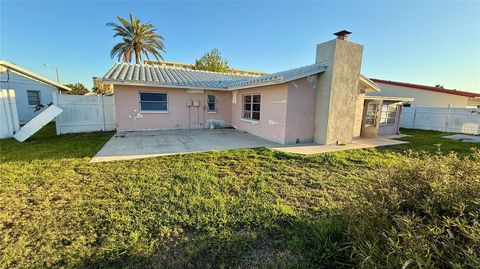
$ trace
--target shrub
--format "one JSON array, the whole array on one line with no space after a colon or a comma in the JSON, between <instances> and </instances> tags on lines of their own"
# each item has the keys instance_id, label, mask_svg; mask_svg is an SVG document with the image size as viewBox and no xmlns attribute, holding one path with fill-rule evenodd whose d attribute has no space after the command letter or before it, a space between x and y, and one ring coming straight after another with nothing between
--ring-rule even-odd
<instances>
[{"instance_id":1,"label":"shrub","mask_svg":"<svg viewBox=\"0 0 480 269\"><path fill-rule=\"evenodd\" d=\"M480 149L462 159L455 154L420 155L411 153L404 161L387 165L368 174L368 183L359 188L350 205L345 208L345 218L349 225L349 232L354 240L353 248L362 268L412 268L416 267L439 268L480 268Z\"/></svg>"}]
</instances>

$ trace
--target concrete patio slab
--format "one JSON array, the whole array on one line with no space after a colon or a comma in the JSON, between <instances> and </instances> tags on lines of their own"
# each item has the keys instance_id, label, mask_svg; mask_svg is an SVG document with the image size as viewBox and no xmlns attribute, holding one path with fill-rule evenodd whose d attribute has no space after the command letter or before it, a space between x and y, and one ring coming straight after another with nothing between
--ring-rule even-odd
<instances>
[{"instance_id":1,"label":"concrete patio slab","mask_svg":"<svg viewBox=\"0 0 480 269\"><path fill-rule=\"evenodd\" d=\"M352 143L344 145L320 145L311 143L307 144L303 144L291 145L276 147L272 147L272 149L284 152L291 153L307 155L332 152L345 150L358 149L373 148L405 144L407 144L410 142L400 141L394 140L389 137L381 137L377 138L357 138L352 141Z\"/></svg>"},{"instance_id":2,"label":"concrete patio slab","mask_svg":"<svg viewBox=\"0 0 480 269\"><path fill-rule=\"evenodd\" d=\"M148 131L120 132L113 136L100 150L92 159L91 162L96 162L120 160L126 160L184 153L202 152L218 150L226 150L246 148L271 147L277 147L282 145L244 132L233 129L195 129L193 130L164 130Z\"/></svg>"},{"instance_id":3,"label":"concrete patio slab","mask_svg":"<svg viewBox=\"0 0 480 269\"><path fill-rule=\"evenodd\" d=\"M378 147L405 144L409 142L393 140L388 137L384 137L368 139L360 138L347 145L320 145L311 143L307 144L283 145L240 131L233 129L200 129L196 130L166 130L150 131L120 132L113 136L100 150L92 159L91 162L98 162L135 159L177 154L183 154L187 153L248 148L268 147L279 151L300 154L314 154L345 150Z\"/></svg>"}]
</instances>

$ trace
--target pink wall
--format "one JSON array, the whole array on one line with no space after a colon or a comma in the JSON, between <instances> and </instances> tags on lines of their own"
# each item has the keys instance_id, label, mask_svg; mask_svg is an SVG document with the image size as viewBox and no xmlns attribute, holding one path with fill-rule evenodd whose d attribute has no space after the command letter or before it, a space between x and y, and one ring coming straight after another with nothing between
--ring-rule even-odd
<instances>
[{"instance_id":1,"label":"pink wall","mask_svg":"<svg viewBox=\"0 0 480 269\"><path fill-rule=\"evenodd\" d=\"M278 85L252 88L230 92L224 91L205 91L201 93L190 93L185 89L115 85L115 107L118 127L117 131L153 129L179 129L198 128L208 128L212 120L223 123L223 126L233 126L238 129L280 143L295 143L297 138L302 142L309 142L313 141L316 91L308 81L306 77L292 82ZM168 112L142 112L143 117L136 120L132 119L136 116L135 110L140 111L139 92L166 93L168 97ZM242 119L243 94L261 94L261 102L260 106L261 112L259 121ZM210 113L202 107L207 105L207 94L212 94L216 96L216 103L217 109L216 113ZM188 99L200 100L200 107L186 107Z\"/></svg>"},{"instance_id":2,"label":"pink wall","mask_svg":"<svg viewBox=\"0 0 480 269\"><path fill-rule=\"evenodd\" d=\"M277 85L258 87L235 91L232 95L236 102L232 106L232 125L239 130L245 131L266 139L281 143L285 143L286 118L288 90L288 83ZM242 119L242 96L246 94L261 94L260 115L260 121L255 121Z\"/></svg>"},{"instance_id":3,"label":"pink wall","mask_svg":"<svg viewBox=\"0 0 480 269\"><path fill-rule=\"evenodd\" d=\"M301 142L312 142L314 135L315 116L316 96L316 89L313 84L310 83L307 78L302 78L288 83L287 115L286 122L285 143L288 144L296 143L297 139Z\"/></svg>"},{"instance_id":4,"label":"pink wall","mask_svg":"<svg viewBox=\"0 0 480 269\"><path fill-rule=\"evenodd\" d=\"M188 93L186 89L180 89L151 87L131 86L115 85L115 108L118 127L117 131L151 129L188 129L189 125L193 128L203 128L205 121L215 119L220 121L227 125L231 125L232 112L231 107L231 92L219 91L209 91L205 90L204 93ZM154 112L142 112L143 118L137 119L135 123L134 118L136 114L135 110L140 111L139 96L139 92L168 93L168 113ZM212 94L216 96L217 102L217 109L216 113L210 113L202 108L207 105L207 94ZM187 99L200 100L200 107L187 107ZM189 109L190 111L190 122L189 119Z\"/></svg>"}]
</instances>

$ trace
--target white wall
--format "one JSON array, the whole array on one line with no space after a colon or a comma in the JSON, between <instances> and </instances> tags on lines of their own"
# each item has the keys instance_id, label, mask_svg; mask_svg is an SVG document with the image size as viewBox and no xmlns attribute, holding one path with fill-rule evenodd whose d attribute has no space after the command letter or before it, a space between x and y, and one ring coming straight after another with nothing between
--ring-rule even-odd
<instances>
[{"instance_id":1,"label":"white wall","mask_svg":"<svg viewBox=\"0 0 480 269\"><path fill-rule=\"evenodd\" d=\"M442 108L420 107L404 107L401 118L400 126L404 128L430 130L434 130L446 132L450 132L470 134L480 134L480 109L454 108Z\"/></svg>"},{"instance_id":2,"label":"white wall","mask_svg":"<svg viewBox=\"0 0 480 269\"><path fill-rule=\"evenodd\" d=\"M28 103L27 90L31 90L40 91L40 103L46 107L49 103L53 102L52 97L52 93L58 91L57 88L31 78L26 77L11 70L8 70L8 74L6 70L0 73L0 89L11 89L15 90L17 108L19 121L22 123L26 123L42 111L34 112L34 106L29 106Z\"/></svg>"},{"instance_id":3,"label":"white wall","mask_svg":"<svg viewBox=\"0 0 480 269\"><path fill-rule=\"evenodd\" d=\"M57 134L88 132L99 131L108 131L116 129L116 124L114 102L114 97L101 95L95 96L71 95L60 95L54 94L54 104L63 110L63 112L56 119Z\"/></svg>"},{"instance_id":4,"label":"white wall","mask_svg":"<svg viewBox=\"0 0 480 269\"><path fill-rule=\"evenodd\" d=\"M15 98L15 92L12 90L0 89L0 138L5 138L12 137L14 133L19 130L19 124L18 120L17 113Z\"/></svg>"},{"instance_id":5,"label":"white wall","mask_svg":"<svg viewBox=\"0 0 480 269\"><path fill-rule=\"evenodd\" d=\"M371 95L385 96L398 97L412 97L416 99L412 102L412 106L425 107L442 107L447 108L450 103L452 107L457 108L463 108L469 106L469 98L467 97L450 94L417 89L413 88L393 85L376 82L377 86L378 84L382 90L380 93L368 94Z\"/></svg>"}]
</instances>

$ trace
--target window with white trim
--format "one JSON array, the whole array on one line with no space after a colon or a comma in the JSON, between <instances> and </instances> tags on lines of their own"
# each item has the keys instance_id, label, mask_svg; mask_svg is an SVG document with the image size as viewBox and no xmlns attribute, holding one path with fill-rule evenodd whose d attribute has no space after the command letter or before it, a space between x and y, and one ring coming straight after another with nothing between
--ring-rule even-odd
<instances>
[{"instance_id":1,"label":"window with white trim","mask_svg":"<svg viewBox=\"0 0 480 269\"><path fill-rule=\"evenodd\" d=\"M36 106L40 105L40 91L37 91L27 90L28 104L30 106Z\"/></svg>"},{"instance_id":2,"label":"window with white trim","mask_svg":"<svg viewBox=\"0 0 480 269\"><path fill-rule=\"evenodd\" d=\"M138 95L140 95L140 107L141 111L152 111L167 112L168 110L168 97L166 93L152 93L142 92Z\"/></svg>"},{"instance_id":3,"label":"window with white trim","mask_svg":"<svg viewBox=\"0 0 480 269\"><path fill-rule=\"evenodd\" d=\"M210 94L207 96L208 100L207 99L208 106L208 112L216 112L216 97L213 95Z\"/></svg>"},{"instance_id":4,"label":"window with white trim","mask_svg":"<svg viewBox=\"0 0 480 269\"><path fill-rule=\"evenodd\" d=\"M382 105L381 115L380 120L380 124L383 125L391 125L395 124L396 120L397 112L397 105L395 104L392 104L388 105Z\"/></svg>"},{"instance_id":5,"label":"window with white trim","mask_svg":"<svg viewBox=\"0 0 480 269\"><path fill-rule=\"evenodd\" d=\"M261 96L257 94L253 95L243 95L243 105L242 118L245 119L256 120L256 121L260 120L260 108Z\"/></svg>"}]
</instances>

